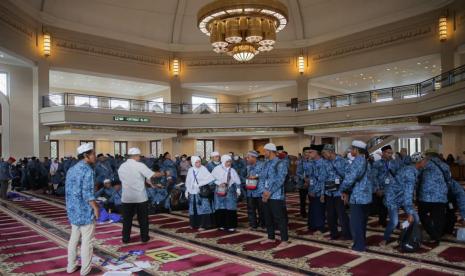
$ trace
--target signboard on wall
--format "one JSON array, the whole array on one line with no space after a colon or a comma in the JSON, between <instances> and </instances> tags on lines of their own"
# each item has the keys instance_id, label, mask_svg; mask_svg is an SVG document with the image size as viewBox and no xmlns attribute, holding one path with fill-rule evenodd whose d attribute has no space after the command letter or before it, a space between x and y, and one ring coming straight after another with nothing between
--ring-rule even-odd
<instances>
[{"instance_id":1,"label":"signboard on wall","mask_svg":"<svg viewBox=\"0 0 465 276\"><path fill-rule=\"evenodd\" d=\"M134 116L129 116L115 115L114 117L113 115L113 120L116 121L134 122L139 123L146 123L150 122L150 120L149 118Z\"/></svg>"}]
</instances>

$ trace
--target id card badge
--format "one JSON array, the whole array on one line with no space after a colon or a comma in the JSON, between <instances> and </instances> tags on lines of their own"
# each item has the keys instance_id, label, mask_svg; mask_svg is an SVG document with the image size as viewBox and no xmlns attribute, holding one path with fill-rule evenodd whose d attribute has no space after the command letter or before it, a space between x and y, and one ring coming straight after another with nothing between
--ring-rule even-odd
<instances>
[{"instance_id":1,"label":"id card badge","mask_svg":"<svg viewBox=\"0 0 465 276\"><path fill-rule=\"evenodd\" d=\"M338 178L335 179L335 184L339 185L340 183L340 179Z\"/></svg>"},{"instance_id":2,"label":"id card badge","mask_svg":"<svg viewBox=\"0 0 465 276\"><path fill-rule=\"evenodd\" d=\"M454 208L453 204L454 203L450 202L448 204L450 210L453 210Z\"/></svg>"},{"instance_id":3,"label":"id card badge","mask_svg":"<svg viewBox=\"0 0 465 276\"><path fill-rule=\"evenodd\" d=\"M310 179L309 184L311 186L313 186L313 179Z\"/></svg>"},{"instance_id":4,"label":"id card badge","mask_svg":"<svg viewBox=\"0 0 465 276\"><path fill-rule=\"evenodd\" d=\"M390 179L388 178L385 179L385 183L387 186L390 182Z\"/></svg>"},{"instance_id":5,"label":"id card badge","mask_svg":"<svg viewBox=\"0 0 465 276\"><path fill-rule=\"evenodd\" d=\"M265 188L268 189L268 181L266 179L265 184Z\"/></svg>"}]
</instances>

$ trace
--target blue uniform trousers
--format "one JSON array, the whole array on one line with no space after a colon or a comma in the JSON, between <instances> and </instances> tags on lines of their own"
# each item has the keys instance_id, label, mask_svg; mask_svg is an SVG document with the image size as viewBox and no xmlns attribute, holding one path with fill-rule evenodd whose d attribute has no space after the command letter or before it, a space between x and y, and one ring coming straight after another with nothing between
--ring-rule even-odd
<instances>
[{"instance_id":1,"label":"blue uniform trousers","mask_svg":"<svg viewBox=\"0 0 465 276\"><path fill-rule=\"evenodd\" d=\"M366 242L366 234L367 222L368 216L369 204L350 204L350 225L353 242L352 249L356 251L365 251L366 247L365 240Z\"/></svg>"}]
</instances>

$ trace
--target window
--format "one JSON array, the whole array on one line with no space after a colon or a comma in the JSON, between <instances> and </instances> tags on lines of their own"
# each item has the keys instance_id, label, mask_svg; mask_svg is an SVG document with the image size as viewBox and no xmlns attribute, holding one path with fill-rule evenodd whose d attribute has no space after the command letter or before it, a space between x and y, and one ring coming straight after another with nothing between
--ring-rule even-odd
<instances>
[{"instance_id":1,"label":"window","mask_svg":"<svg viewBox=\"0 0 465 276\"><path fill-rule=\"evenodd\" d=\"M49 97L49 106L59 106L63 105L63 95L61 94L50 94Z\"/></svg>"},{"instance_id":2,"label":"window","mask_svg":"<svg viewBox=\"0 0 465 276\"><path fill-rule=\"evenodd\" d=\"M163 153L162 142L159 140L154 140L150 141L150 153L153 155L151 156L157 157L161 154Z\"/></svg>"},{"instance_id":3,"label":"window","mask_svg":"<svg viewBox=\"0 0 465 276\"><path fill-rule=\"evenodd\" d=\"M7 77L7 73L1 72L0 73L0 92L4 94L6 96L8 96L8 82L7 84L8 79Z\"/></svg>"},{"instance_id":4,"label":"window","mask_svg":"<svg viewBox=\"0 0 465 276\"><path fill-rule=\"evenodd\" d=\"M114 154L117 155L123 155L123 156L127 154L127 142L125 141L115 141L114 144Z\"/></svg>"},{"instance_id":5,"label":"window","mask_svg":"<svg viewBox=\"0 0 465 276\"><path fill-rule=\"evenodd\" d=\"M208 112L209 111L216 112L217 110L217 99L215 98L200 96L192 96L192 108L194 113Z\"/></svg>"},{"instance_id":6,"label":"window","mask_svg":"<svg viewBox=\"0 0 465 276\"><path fill-rule=\"evenodd\" d=\"M148 106L149 104L149 111L160 113L163 113L164 111L164 98L162 97L158 97L149 101Z\"/></svg>"},{"instance_id":7,"label":"window","mask_svg":"<svg viewBox=\"0 0 465 276\"><path fill-rule=\"evenodd\" d=\"M79 96L75 96L74 99L74 105L80 107L88 107L97 108L98 106L98 99L95 97Z\"/></svg>"},{"instance_id":8,"label":"window","mask_svg":"<svg viewBox=\"0 0 465 276\"><path fill-rule=\"evenodd\" d=\"M409 155L411 155L416 152L420 152L422 151L421 138L400 138L398 141L400 150L402 148L407 148L407 151Z\"/></svg>"},{"instance_id":9,"label":"window","mask_svg":"<svg viewBox=\"0 0 465 276\"><path fill-rule=\"evenodd\" d=\"M50 158L53 159L57 159L59 156L59 141L57 140L50 140Z\"/></svg>"},{"instance_id":10,"label":"window","mask_svg":"<svg viewBox=\"0 0 465 276\"><path fill-rule=\"evenodd\" d=\"M111 109L116 109L129 110L129 108L130 104L128 100L115 99L111 99L110 101L110 105Z\"/></svg>"},{"instance_id":11,"label":"window","mask_svg":"<svg viewBox=\"0 0 465 276\"><path fill-rule=\"evenodd\" d=\"M214 151L214 140L197 140L196 145L196 155L201 157L202 158L206 158L208 161L210 158L211 153Z\"/></svg>"}]
</instances>

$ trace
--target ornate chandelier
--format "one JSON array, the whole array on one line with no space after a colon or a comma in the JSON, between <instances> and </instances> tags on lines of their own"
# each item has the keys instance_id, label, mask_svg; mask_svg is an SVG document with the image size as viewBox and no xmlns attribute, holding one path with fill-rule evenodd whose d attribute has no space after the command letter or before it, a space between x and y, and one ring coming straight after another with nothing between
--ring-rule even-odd
<instances>
[{"instance_id":1,"label":"ornate chandelier","mask_svg":"<svg viewBox=\"0 0 465 276\"><path fill-rule=\"evenodd\" d=\"M276 40L276 33L284 29L288 21L288 11L286 6L277 0L217 0L199 9L198 16L198 28L205 34L210 37L210 41L214 52L219 53L226 53L239 62L244 62L249 61L261 52L267 52L272 50Z\"/></svg>"}]
</instances>

